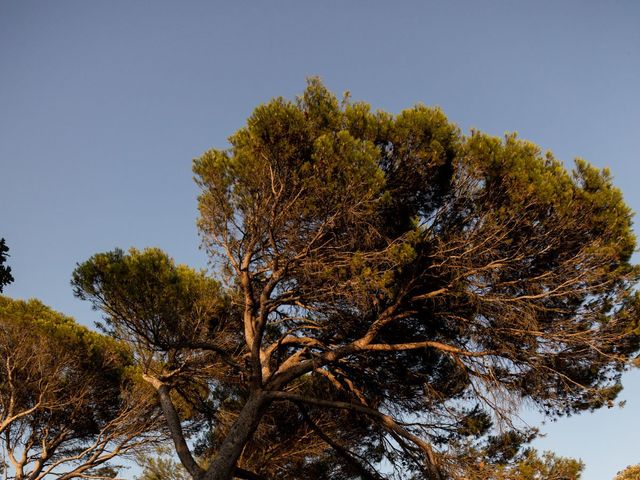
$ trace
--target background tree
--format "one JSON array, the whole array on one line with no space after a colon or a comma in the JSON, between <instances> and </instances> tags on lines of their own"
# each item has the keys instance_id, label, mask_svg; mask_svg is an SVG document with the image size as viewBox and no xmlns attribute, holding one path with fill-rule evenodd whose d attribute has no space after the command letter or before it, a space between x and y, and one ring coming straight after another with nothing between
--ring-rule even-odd
<instances>
[{"instance_id":1,"label":"background tree","mask_svg":"<svg viewBox=\"0 0 640 480\"><path fill-rule=\"evenodd\" d=\"M629 466L622 471L617 474L614 480L640 480L640 464L634 465Z\"/></svg>"},{"instance_id":2,"label":"background tree","mask_svg":"<svg viewBox=\"0 0 640 480\"><path fill-rule=\"evenodd\" d=\"M0 294L4 290L2 288L15 280L11 274L11 267L4 265L8 256L9 248L6 246L4 238L0 238Z\"/></svg>"},{"instance_id":3,"label":"background tree","mask_svg":"<svg viewBox=\"0 0 640 480\"><path fill-rule=\"evenodd\" d=\"M491 465L482 460L469 468L467 472L461 473L459 478L463 480L580 480L585 465L580 461L557 456L551 452L545 452L541 455L534 449L529 448L520 454L512 461L506 464Z\"/></svg>"},{"instance_id":4,"label":"background tree","mask_svg":"<svg viewBox=\"0 0 640 480\"><path fill-rule=\"evenodd\" d=\"M606 170L598 170L579 160L571 173L550 154L512 134L501 140L475 131L466 137L437 109L418 106L396 115L372 111L365 103L340 102L315 79L294 103L279 98L257 108L226 150L211 150L193 163L201 191L199 228L220 282L205 294L206 276L176 266L158 252L99 253L75 271L76 294L103 309L114 334L136 347L153 353L153 361L142 361L147 381L158 391L180 460L194 479L222 480L238 474L302 478L381 478L375 468L384 460L402 477L447 478L467 452L496 446L495 426L513 428L512 415L522 401L538 406L546 415L555 416L611 404L620 390L619 378L637 348L638 297L633 293L639 270L629 263L635 246L630 212ZM205 432L206 468L199 467L185 439L190 427ZM200 427L179 411L182 402L203 414ZM289 439L289 455L268 456L281 445L268 437ZM527 434L514 431L502 442L506 447Z\"/></svg>"},{"instance_id":5,"label":"background tree","mask_svg":"<svg viewBox=\"0 0 640 480\"><path fill-rule=\"evenodd\" d=\"M54 477L60 479L85 478L113 478L117 472L112 460L155 439L153 431L157 426L158 415L154 411L155 400L148 388L137 388L129 378L132 358L127 348L108 337L98 334L76 324L72 319L54 311L35 300L25 302L0 296L0 437L3 443L3 463L9 467L8 478L36 480Z\"/></svg>"}]
</instances>

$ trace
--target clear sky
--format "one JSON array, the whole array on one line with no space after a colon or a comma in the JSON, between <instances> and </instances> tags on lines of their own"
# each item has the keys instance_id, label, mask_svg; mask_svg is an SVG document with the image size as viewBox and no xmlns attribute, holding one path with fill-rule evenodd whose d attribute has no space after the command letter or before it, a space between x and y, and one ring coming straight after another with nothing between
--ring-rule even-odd
<instances>
[{"instance_id":1,"label":"clear sky","mask_svg":"<svg viewBox=\"0 0 640 480\"><path fill-rule=\"evenodd\" d=\"M195 226L197 190L191 179L191 160L212 146L225 147L226 137L240 127L254 106L275 96L292 97L304 89L306 76L319 75L330 89L395 113L417 102L439 106L465 131L473 127L498 135L511 130L551 150L569 165L577 155L599 166L609 166L631 207L640 212L640 190L636 184L640 168L640 4L637 0L601 1L321 1L163 1L157 0L57 1L0 0L0 235L7 239L15 281L4 293L19 298L36 297L90 326L98 315L72 296L69 280L75 264L98 252L118 247L160 246L181 262L206 267ZM640 428L640 371L626 376L626 407L571 418L543 427L549 435L536 446L583 459L588 465L584 480L607 480L626 465L640 462L637 433Z\"/></svg>"}]
</instances>

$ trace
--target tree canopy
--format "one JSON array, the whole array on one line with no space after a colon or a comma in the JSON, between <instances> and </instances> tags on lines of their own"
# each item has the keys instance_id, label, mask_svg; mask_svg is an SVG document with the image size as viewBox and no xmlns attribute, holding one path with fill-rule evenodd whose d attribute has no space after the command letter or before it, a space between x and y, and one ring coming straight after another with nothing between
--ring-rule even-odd
<instances>
[{"instance_id":1,"label":"tree canopy","mask_svg":"<svg viewBox=\"0 0 640 480\"><path fill-rule=\"evenodd\" d=\"M149 396L149 389L134 388L135 382L131 379L132 357L126 346L77 324L72 319L52 310L36 300L22 301L0 296L0 437L2 441L2 461L10 470L5 478L39 480L53 477L65 480L75 478L112 478L115 472L108 462L153 439L153 431L159 428L154 398Z\"/></svg>"},{"instance_id":2,"label":"tree canopy","mask_svg":"<svg viewBox=\"0 0 640 480\"><path fill-rule=\"evenodd\" d=\"M630 262L635 245L630 212L607 170L599 170L579 159L570 172L548 152L512 134L500 139L475 131L465 136L439 109L419 105L395 115L373 110L365 103L339 100L316 79L311 79L305 92L293 102L279 98L257 108L242 128L229 138L229 148L210 150L193 162L199 189L199 224L203 245L212 258L214 278L175 263L158 249L97 254L77 268L73 280L77 295L104 311L108 330L131 346L149 384L156 389L181 462L194 479L264 478L377 479L393 476L383 466L392 465L396 476L437 479L453 477L479 461L474 451L493 464L508 463L528 436L511 421L518 406L526 402L553 417L611 405L621 388L620 375L638 349L638 298L634 291L639 269ZM200 435L196 453L186 440L192 432ZM205 467L195 461L195 454L207 459Z\"/></svg>"},{"instance_id":3,"label":"tree canopy","mask_svg":"<svg viewBox=\"0 0 640 480\"><path fill-rule=\"evenodd\" d=\"M584 465L581 461L557 456L551 452L544 452L541 456L535 449L527 449L513 461L506 465L484 465L475 468L462 478L466 480L580 480Z\"/></svg>"},{"instance_id":4,"label":"tree canopy","mask_svg":"<svg viewBox=\"0 0 640 480\"><path fill-rule=\"evenodd\" d=\"M626 468L622 471L617 474L614 480L640 480L640 463L635 465L631 465Z\"/></svg>"}]
</instances>

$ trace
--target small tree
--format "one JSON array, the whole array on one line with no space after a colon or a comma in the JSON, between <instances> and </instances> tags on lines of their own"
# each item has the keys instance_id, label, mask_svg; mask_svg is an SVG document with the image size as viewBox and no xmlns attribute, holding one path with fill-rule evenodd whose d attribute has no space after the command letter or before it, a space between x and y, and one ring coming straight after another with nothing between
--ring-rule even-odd
<instances>
[{"instance_id":1,"label":"small tree","mask_svg":"<svg viewBox=\"0 0 640 480\"><path fill-rule=\"evenodd\" d=\"M213 258L219 285L174 264L158 251L98 254L75 270L76 293L103 309L114 334L148 355L140 357L149 382L157 390L181 461L194 479L227 480L242 469L277 478L381 478L375 467L385 459L401 476L440 479L455 471L465 451L480 449L496 424L509 425L514 409L525 400L549 415L562 415L611 404L620 390L619 377L637 348L638 297L633 293L639 270L629 262L635 245L630 212L608 174L579 160L571 173L551 155L511 134L502 140L476 132L466 137L437 109L418 106L393 116L347 100L341 103L315 79L295 103L280 98L257 108L244 127L230 138L230 149L209 151L193 163L199 188L200 226L204 246ZM198 465L185 438L191 428L205 434L206 469ZM182 402L194 406L204 421L179 411Z\"/></svg>"},{"instance_id":2,"label":"small tree","mask_svg":"<svg viewBox=\"0 0 640 480\"><path fill-rule=\"evenodd\" d=\"M11 469L9 477L18 480L39 480L53 477L64 480L75 478L113 478L117 471L108 462L154 439L153 430L158 427L153 398L146 389L136 387L129 377L132 357L128 350L113 340L78 325L72 319L54 311L35 300L25 302L0 296L0 437L3 443L3 463Z\"/></svg>"}]
</instances>

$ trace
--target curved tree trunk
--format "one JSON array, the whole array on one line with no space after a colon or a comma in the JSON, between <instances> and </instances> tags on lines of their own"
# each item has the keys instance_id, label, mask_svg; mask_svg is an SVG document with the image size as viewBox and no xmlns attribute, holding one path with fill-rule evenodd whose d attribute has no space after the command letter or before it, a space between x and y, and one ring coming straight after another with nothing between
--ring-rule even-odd
<instances>
[{"instance_id":1,"label":"curved tree trunk","mask_svg":"<svg viewBox=\"0 0 640 480\"><path fill-rule=\"evenodd\" d=\"M266 396L261 392L251 394L235 422L231 428L216 455L201 480L228 480L232 478L236 463L242 452L247 442L249 441L256 429L268 404Z\"/></svg>"}]
</instances>

